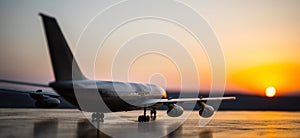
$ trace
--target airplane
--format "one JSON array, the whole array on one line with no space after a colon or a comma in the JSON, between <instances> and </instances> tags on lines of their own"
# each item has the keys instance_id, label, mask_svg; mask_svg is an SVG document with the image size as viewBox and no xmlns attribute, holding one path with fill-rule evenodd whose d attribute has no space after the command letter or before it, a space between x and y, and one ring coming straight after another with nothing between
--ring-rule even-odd
<instances>
[{"instance_id":1,"label":"airplane","mask_svg":"<svg viewBox=\"0 0 300 138\"><path fill-rule=\"evenodd\" d=\"M100 117L103 121L104 113L111 112L139 110L144 109L144 113L138 117L138 122L149 122L150 118L146 113L147 107L155 111L158 106L168 106L167 115L171 117L178 117L182 115L184 111L183 107L175 104L179 102L197 102L200 107L199 114L201 117L208 118L214 114L214 109L212 106L205 104L206 101L213 100L235 100L237 97L226 97L194 98L176 98L178 99L167 98L167 93L162 87L152 84L145 84L129 82L103 81L104 80L90 80L82 73L80 68L71 51L59 25L55 18L45 14L39 13L42 19L52 64L52 67L54 71L55 81L51 82L48 84L42 84L5 80L0 80L0 82L11 83L36 86L41 87L50 87L58 94L51 94L48 92L43 92L39 90L36 92L27 92L37 100L37 106L44 107L53 107L57 106L61 103L57 98L61 96L80 110L89 112L93 112L92 118ZM98 103L94 106L90 106L90 103ZM99 95L103 100L99 100ZM79 94L80 98L76 98Z\"/></svg>"}]
</instances>

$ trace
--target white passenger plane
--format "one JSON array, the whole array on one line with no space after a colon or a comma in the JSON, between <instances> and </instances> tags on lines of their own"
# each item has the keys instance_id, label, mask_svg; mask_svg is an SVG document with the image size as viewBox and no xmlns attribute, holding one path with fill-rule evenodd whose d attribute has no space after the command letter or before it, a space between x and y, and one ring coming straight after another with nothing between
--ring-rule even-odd
<instances>
[{"instance_id":1,"label":"white passenger plane","mask_svg":"<svg viewBox=\"0 0 300 138\"><path fill-rule=\"evenodd\" d=\"M51 82L47 85L23 82L0 80L0 82L14 83L28 85L47 87L50 87L56 91L59 95L51 93L38 91L36 92L28 92L36 101L36 105L40 107L57 107L60 103L58 97L61 96L79 109L85 111L94 112L93 116L98 115L102 120L105 112L127 111L144 109L144 114L138 117L138 122L147 122L151 119L146 114L146 109L150 107L153 111L159 106L167 106L168 108L167 114L172 117L177 117L183 114L184 111L182 107L175 104L178 102L196 102L200 105L199 115L206 118L212 116L214 112L214 108L212 106L205 104L206 101L211 100L234 100L236 97L223 97L201 98L191 98L167 99L167 95L165 90L157 85L151 84L129 83L125 82L103 81L89 80L83 75L71 51L55 18L49 16L44 14L40 13L43 22L48 44L48 48L51 56L52 65L55 77L55 81ZM89 103L96 103L94 106ZM101 96L102 100L97 97ZM76 96L80 96L80 98L76 98Z\"/></svg>"}]
</instances>

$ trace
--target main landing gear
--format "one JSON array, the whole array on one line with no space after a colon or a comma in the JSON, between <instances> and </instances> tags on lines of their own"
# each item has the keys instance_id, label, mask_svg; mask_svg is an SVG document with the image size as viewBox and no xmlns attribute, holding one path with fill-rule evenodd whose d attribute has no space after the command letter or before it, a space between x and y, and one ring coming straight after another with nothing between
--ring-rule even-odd
<instances>
[{"instance_id":1,"label":"main landing gear","mask_svg":"<svg viewBox=\"0 0 300 138\"><path fill-rule=\"evenodd\" d=\"M151 117L152 120L155 120L156 118L156 109L155 108L151 108L150 111L150 116L148 115L146 115L146 109L148 108L144 107L144 114L139 116L138 118L138 122L149 122Z\"/></svg>"},{"instance_id":2,"label":"main landing gear","mask_svg":"<svg viewBox=\"0 0 300 138\"><path fill-rule=\"evenodd\" d=\"M97 121L104 122L104 113L94 112L96 113L92 113L92 121L96 121L99 122Z\"/></svg>"},{"instance_id":3,"label":"main landing gear","mask_svg":"<svg viewBox=\"0 0 300 138\"><path fill-rule=\"evenodd\" d=\"M149 115L146 115L146 107L144 107L144 115L140 115L138 118L138 122L149 122L150 120L150 119Z\"/></svg>"}]
</instances>

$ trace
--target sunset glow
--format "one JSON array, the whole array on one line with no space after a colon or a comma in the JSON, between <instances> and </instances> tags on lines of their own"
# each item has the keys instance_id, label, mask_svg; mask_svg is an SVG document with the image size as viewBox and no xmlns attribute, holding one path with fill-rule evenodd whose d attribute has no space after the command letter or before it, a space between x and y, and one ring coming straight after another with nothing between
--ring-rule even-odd
<instances>
[{"instance_id":1,"label":"sunset glow","mask_svg":"<svg viewBox=\"0 0 300 138\"><path fill-rule=\"evenodd\" d=\"M300 86L296 83L294 83L299 81L299 77L300 73L297 71L300 70L300 65L298 64L286 63L277 63L279 64L274 64L264 65L243 69L242 70L237 72L230 76L228 80L232 82L229 83L234 83L235 85L243 88L247 91L249 91L253 93L261 95L265 95L265 89L271 86L276 86L276 89L281 91L284 92L279 94L283 94L287 92L291 92L296 91L300 89Z\"/></svg>"}]
</instances>

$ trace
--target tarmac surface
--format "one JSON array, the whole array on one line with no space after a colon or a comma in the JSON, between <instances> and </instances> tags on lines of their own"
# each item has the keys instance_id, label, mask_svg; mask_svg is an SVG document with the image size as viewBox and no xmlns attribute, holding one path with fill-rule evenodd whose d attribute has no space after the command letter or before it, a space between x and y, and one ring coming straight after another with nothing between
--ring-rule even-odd
<instances>
[{"instance_id":1,"label":"tarmac surface","mask_svg":"<svg viewBox=\"0 0 300 138\"><path fill-rule=\"evenodd\" d=\"M200 118L197 111L187 111L190 115L177 118L173 118L166 116L166 111L157 111L158 115L156 120L145 123L140 123L136 121L138 116L142 111L136 111L112 113L106 113L105 115L104 122L94 121L91 120L91 113L84 112L74 109L26 109L2 108L0 111L0 138L11 137L62 137L66 138L71 137L89 137L93 138L100 137L199 137L203 138L228 137L300 137L300 112L285 112L263 111L220 111L216 113L212 120Z\"/></svg>"}]
</instances>

